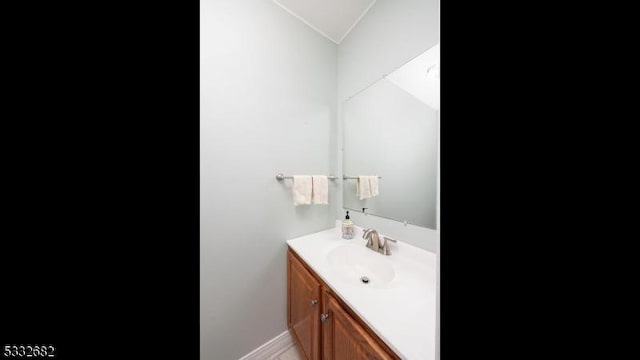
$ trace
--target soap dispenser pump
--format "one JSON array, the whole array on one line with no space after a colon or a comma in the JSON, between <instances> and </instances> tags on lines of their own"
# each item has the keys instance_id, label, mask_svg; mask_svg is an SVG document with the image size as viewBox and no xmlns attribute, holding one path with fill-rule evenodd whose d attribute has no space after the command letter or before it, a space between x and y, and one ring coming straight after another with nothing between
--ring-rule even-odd
<instances>
[{"instance_id":1,"label":"soap dispenser pump","mask_svg":"<svg viewBox=\"0 0 640 360\"><path fill-rule=\"evenodd\" d=\"M342 225L342 238L347 239L352 239L354 235L354 227L353 223L350 219L349 215L349 211L346 211L346 213L345 220L343 220Z\"/></svg>"}]
</instances>

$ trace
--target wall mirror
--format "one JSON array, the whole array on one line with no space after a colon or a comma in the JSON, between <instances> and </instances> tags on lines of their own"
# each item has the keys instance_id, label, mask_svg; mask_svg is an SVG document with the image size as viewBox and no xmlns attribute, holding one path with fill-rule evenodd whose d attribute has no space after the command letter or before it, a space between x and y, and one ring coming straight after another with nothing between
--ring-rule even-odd
<instances>
[{"instance_id":1,"label":"wall mirror","mask_svg":"<svg viewBox=\"0 0 640 360\"><path fill-rule=\"evenodd\" d=\"M354 178L361 175L379 175L379 195L362 200L356 194L356 179L346 178L343 182L343 205L345 209L366 213L436 230L438 160L439 104L440 87L439 78L439 43L343 102L343 176Z\"/></svg>"}]
</instances>

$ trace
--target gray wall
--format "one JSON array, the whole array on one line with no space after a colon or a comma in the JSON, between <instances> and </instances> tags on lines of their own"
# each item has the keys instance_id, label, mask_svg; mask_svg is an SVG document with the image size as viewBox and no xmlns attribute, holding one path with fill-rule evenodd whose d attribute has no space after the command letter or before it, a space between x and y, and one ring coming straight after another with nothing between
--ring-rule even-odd
<instances>
[{"instance_id":1,"label":"gray wall","mask_svg":"<svg viewBox=\"0 0 640 360\"><path fill-rule=\"evenodd\" d=\"M440 38L439 29L439 0L377 0L368 12L351 32L338 46L338 117L332 127L337 133L336 143L332 150L332 166L336 171L342 167L342 103L350 96L370 85L386 74L391 72L438 43ZM411 225L405 226L399 222L369 215L350 212L351 218L358 226L375 228L383 233L435 253L438 239L438 231ZM343 219L342 199L338 199L339 204L333 204L332 210L337 218Z\"/></svg>"},{"instance_id":2,"label":"gray wall","mask_svg":"<svg viewBox=\"0 0 640 360\"><path fill-rule=\"evenodd\" d=\"M339 77L338 84L340 97L344 99L380 78L382 74L386 74L391 72L439 42L439 0L377 0L364 17L340 44L338 54Z\"/></svg>"},{"instance_id":3,"label":"gray wall","mask_svg":"<svg viewBox=\"0 0 640 360\"><path fill-rule=\"evenodd\" d=\"M268 0L201 0L201 103L200 218L201 360L238 359L286 330L286 239L323 230L334 225L335 216L328 206L292 206L289 180L280 183L273 178L277 172L291 174L328 174L330 170L330 148L335 145L335 128L337 89L336 45ZM342 195L331 181L329 203L336 203Z\"/></svg>"}]
</instances>

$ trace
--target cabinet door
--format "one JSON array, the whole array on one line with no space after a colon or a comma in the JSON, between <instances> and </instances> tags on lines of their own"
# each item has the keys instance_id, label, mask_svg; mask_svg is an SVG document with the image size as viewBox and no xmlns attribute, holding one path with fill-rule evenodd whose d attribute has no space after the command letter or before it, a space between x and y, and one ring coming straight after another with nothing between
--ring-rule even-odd
<instances>
[{"instance_id":1,"label":"cabinet door","mask_svg":"<svg viewBox=\"0 0 640 360\"><path fill-rule=\"evenodd\" d=\"M323 360L392 360L393 358L378 344L376 340L367 333L340 305L330 294L325 293L325 302L326 308L323 310L328 317L322 324L323 330Z\"/></svg>"},{"instance_id":2,"label":"cabinet door","mask_svg":"<svg viewBox=\"0 0 640 360\"><path fill-rule=\"evenodd\" d=\"M319 360L320 322L319 318L320 314L320 283L295 257L289 250L288 256L288 325L292 334L300 345L307 359L312 360Z\"/></svg>"}]
</instances>

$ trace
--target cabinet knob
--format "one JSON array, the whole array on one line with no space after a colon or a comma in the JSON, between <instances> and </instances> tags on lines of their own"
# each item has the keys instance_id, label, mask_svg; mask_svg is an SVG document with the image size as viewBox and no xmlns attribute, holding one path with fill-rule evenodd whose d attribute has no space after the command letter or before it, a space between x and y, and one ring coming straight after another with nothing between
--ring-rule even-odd
<instances>
[{"instance_id":1,"label":"cabinet knob","mask_svg":"<svg viewBox=\"0 0 640 360\"><path fill-rule=\"evenodd\" d=\"M321 321L324 322L329 318L329 314L321 314L320 317Z\"/></svg>"},{"instance_id":2,"label":"cabinet knob","mask_svg":"<svg viewBox=\"0 0 640 360\"><path fill-rule=\"evenodd\" d=\"M316 299L312 300L311 301L311 306L316 306L318 304L318 300Z\"/></svg>"}]
</instances>

